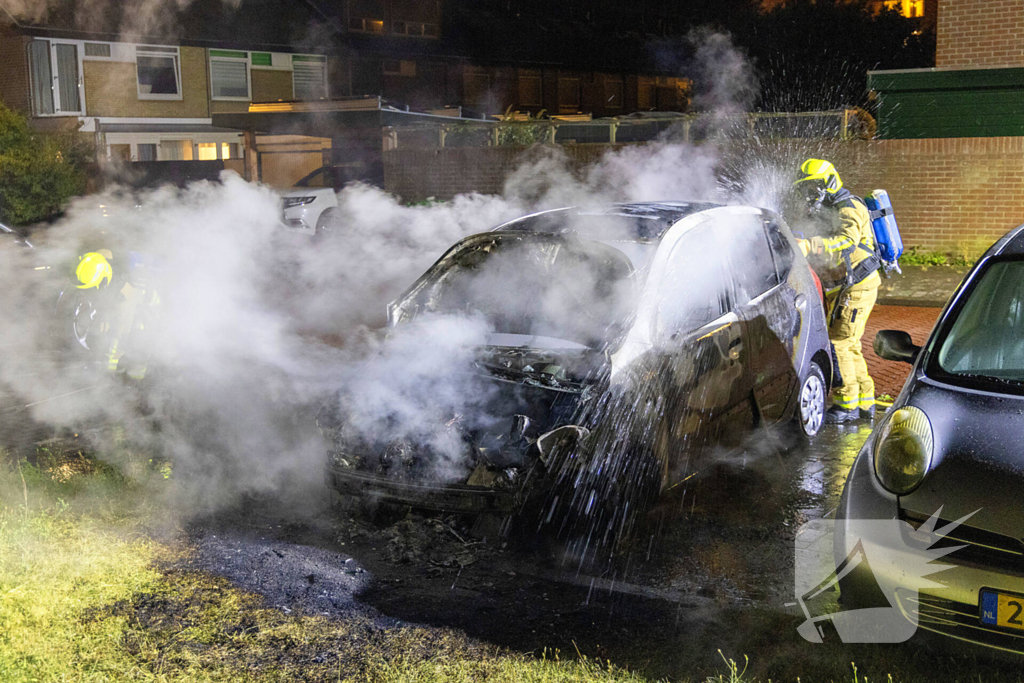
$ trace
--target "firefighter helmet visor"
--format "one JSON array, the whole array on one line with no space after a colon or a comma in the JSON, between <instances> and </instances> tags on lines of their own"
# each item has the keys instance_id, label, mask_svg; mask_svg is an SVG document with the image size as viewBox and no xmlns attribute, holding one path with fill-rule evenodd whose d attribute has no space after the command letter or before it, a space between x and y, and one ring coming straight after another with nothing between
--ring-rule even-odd
<instances>
[{"instance_id":1,"label":"firefighter helmet visor","mask_svg":"<svg viewBox=\"0 0 1024 683\"><path fill-rule=\"evenodd\" d=\"M828 194L836 194L843 186L842 181L833 164L825 160L817 159L808 159L800 166L800 176L793 184L799 187L806 184L821 186Z\"/></svg>"}]
</instances>

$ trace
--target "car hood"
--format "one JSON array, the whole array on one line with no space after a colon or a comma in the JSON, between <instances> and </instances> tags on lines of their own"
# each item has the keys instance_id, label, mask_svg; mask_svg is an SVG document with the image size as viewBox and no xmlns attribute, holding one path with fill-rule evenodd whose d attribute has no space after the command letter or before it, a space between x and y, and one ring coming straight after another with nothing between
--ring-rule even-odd
<instances>
[{"instance_id":1,"label":"car hood","mask_svg":"<svg viewBox=\"0 0 1024 683\"><path fill-rule=\"evenodd\" d=\"M290 197L323 196L334 195L335 191L331 188L307 187L293 187L280 193L282 197Z\"/></svg>"},{"instance_id":2,"label":"car hood","mask_svg":"<svg viewBox=\"0 0 1024 683\"><path fill-rule=\"evenodd\" d=\"M986 393L946 387L925 379L920 381L907 402L926 412L933 429L935 453L932 469L919 487L909 495L900 497L901 510L923 516L929 516L941 507L943 519L957 519L972 514L968 525L1017 539L1024 538L1024 504L1020 493L1024 488L1024 449L1021 444L1024 431L1024 397Z\"/></svg>"}]
</instances>

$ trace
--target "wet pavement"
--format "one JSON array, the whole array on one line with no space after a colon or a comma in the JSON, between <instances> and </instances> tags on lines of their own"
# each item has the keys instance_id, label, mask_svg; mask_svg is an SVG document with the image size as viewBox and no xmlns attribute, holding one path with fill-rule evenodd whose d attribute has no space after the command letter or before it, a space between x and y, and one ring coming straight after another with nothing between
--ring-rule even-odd
<instances>
[{"instance_id":1,"label":"wet pavement","mask_svg":"<svg viewBox=\"0 0 1024 683\"><path fill-rule=\"evenodd\" d=\"M910 334L915 344L921 345L925 342L941 312L941 308L933 307L877 305L873 310L868 320L862 342L864 355L869 371L876 384L876 396L888 395L895 397L903 386L911 366L908 364L883 360L874 354L873 345L875 335L879 330L888 329L904 330Z\"/></svg>"},{"instance_id":2,"label":"wet pavement","mask_svg":"<svg viewBox=\"0 0 1024 683\"><path fill-rule=\"evenodd\" d=\"M916 266L902 265L902 274L894 272L884 279L879 290L879 302L887 305L900 306L909 306L942 307L954 291L969 270L971 266L931 265Z\"/></svg>"}]
</instances>

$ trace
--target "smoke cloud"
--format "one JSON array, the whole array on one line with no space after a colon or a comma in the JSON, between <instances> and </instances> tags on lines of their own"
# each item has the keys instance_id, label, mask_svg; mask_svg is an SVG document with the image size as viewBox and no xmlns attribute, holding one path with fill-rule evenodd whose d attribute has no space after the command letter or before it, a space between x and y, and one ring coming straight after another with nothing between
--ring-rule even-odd
<instances>
[{"instance_id":1,"label":"smoke cloud","mask_svg":"<svg viewBox=\"0 0 1024 683\"><path fill-rule=\"evenodd\" d=\"M279 196L226 171L220 183L198 182L183 190L168 188L136 193L117 189L75 201L61 222L37 232L35 251L0 243L0 321L0 386L8 396L0 406L0 428L22 421L71 426L114 421L124 425L131 443L171 458L188 489L193 510L231 503L238 495L258 491L281 491L297 496L321 484L328 445L316 428L315 417L325 402L338 401L359 438L423 443L438 454L443 477L458 469L465 447L448 427L453 415L482 423L498 417L480 411L491 395L472 372L477 350L497 328L494 320L465 310L422 315L384 335L385 308L456 241L532 211L563 206L594 207L620 201L684 200L737 201L741 194L720 182L720 158L714 147L664 142L612 151L591 167L576 170L559 149L537 147L509 178L502 196L465 195L430 206L406 206L378 189L356 184L339 193L336 238L314 243L281 227ZM160 295L144 334L135 334L125 355L147 371L139 384L108 373L96 348L87 353L71 336L70 313L60 308L58 292L76 295L72 274L80 254L107 248L121 267L135 259L148 291ZM478 284L491 297L542 310L547 318L579 316L578 301L544 297L542 301L518 298L537 289L501 281ZM724 64L726 82L740 69L722 38L705 40L707 62ZM725 107L746 91L724 88L713 93L714 106ZM781 186L767 184L752 191L766 202ZM24 11L39 11L46 3L25 3Z\"/></svg>"},{"instance_id":2,"label":"smoke cloud","mask_svg":"<svg viewBox=\"0 0 1024 683\"><path fill-rule=\"evenodd\" d=\"M129 37L136 36L140 37L173 34L178 24L178 15L198 0L138 0L131 2L113 3L108 0L78 0L70 4L62 0L4 0L2 7L6 14L19 23L40 24L56 21L61 27L96 33L107 33L112 32ZM239 9L242 0L214 0L231 9Z\"/></svg>"}]
</instances>

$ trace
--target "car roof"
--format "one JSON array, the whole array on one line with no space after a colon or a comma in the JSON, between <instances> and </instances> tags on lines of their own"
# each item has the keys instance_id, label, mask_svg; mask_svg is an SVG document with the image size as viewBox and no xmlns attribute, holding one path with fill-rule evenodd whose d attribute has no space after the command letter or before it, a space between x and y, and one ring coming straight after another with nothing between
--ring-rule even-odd
<instances>
[{"instance_id":1,"label":"car roof","mask_svg":"<svg viewBox=\"0 0 1024 683\"><path fill-rule=\"evenodd\" d=\"M1003 255L1024 255L1024 225L1021 225L1008 232L994 244L989 249L983 257Z\"/></svg>"},{"instance_id":2,"label":"car roof","mask_svg":"<svg viewBox=\"0 0 1024 683\"><path fill-rule=\"evenodd\" d=\"M508 232L526 232L544 234L559 234L566 231L564 219L570 216L618 216L635 219L631 225L633 233L630 237L638 242L660 241L667 231L680 220L690 215L722 206L712 202L689 202L667 201L665 202L623 203L612 204L602 207L569 207L541 212L518 218L496 227L493 231ZM576 224L571 229L583 237L599 238L604 235L595 233L601 229L596 227L594 234L588 234L587 227Z\"/></svg>"}]
</instances>

